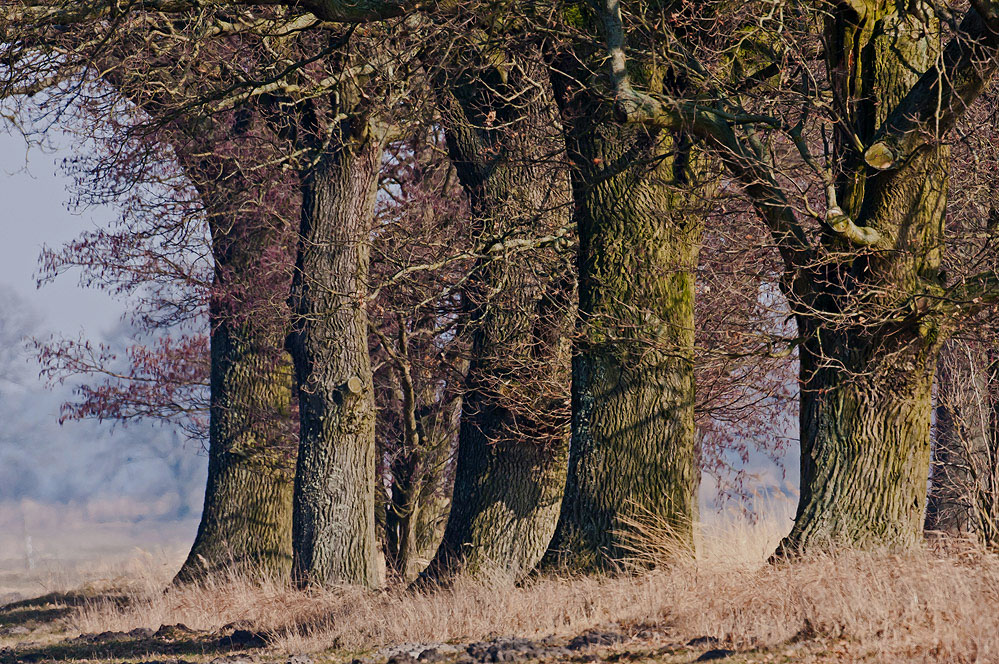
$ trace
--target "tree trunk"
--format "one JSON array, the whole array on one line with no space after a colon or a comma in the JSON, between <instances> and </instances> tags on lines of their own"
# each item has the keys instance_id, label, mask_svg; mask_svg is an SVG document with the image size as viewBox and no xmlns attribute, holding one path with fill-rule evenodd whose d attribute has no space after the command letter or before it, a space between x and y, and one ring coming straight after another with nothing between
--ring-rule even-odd
<instances>
[{"instance_id":1,"label":"tree trunk","mask_svg":"<svg viewBox=\"0 0 999 664\"><path fill-rule=\"evenodd\" d=\"M384 136L367 127L353 133L348 119L335 129L333 140L303 179L302 219L292 300L294 328L289 343L297 375L300 416L300 443L295 484L293 539L295 580L300 585L355 584L373 586L378 584L374 515L375 467L375 418L366 308L370 232Z\"/></svg>"},{"instance_id":2,"label":"tree trunk","mask_svg":"<svg viewBox=\"0 0 999 664\"><path fill-rule=\"evenodd\" d=\"M976 457L987 453L990 425L987 371L983 368L989 363L982 353L975 353L969 345L949 342L941 354L937 375L937 402L935 414L931 485L928 498L925 529L953 536L969 536L974 530L974 513L973 468Z\"/></svg>"},{"instance_id":3,"label":"tree trunk","mask_svg":"<svg viewBox=\"0 0 999 664\"><path fill-rule=\"evenodd\" d=\"M999 362L994 351L989 353L992 360L988 367L988 375L989 389L987 393L989 429L987 435L982 437L983 444L969 450L974 462L971 466L974 472L974 499L975 531L979 542L994 552L999 550Z\"/></svg>"},{"instance_id":4,"label":"tree trunk","mask_svg":"<svg viewBox=\"0 0 999 664\"><path fill-rule=\"evenodd\" d=\"M402 443L390 465L392 479L389 495L383 505L386 561L398 579L407 584L413 581L430 563L439 547L449 511L450 495L453 487L448 470L453 452L454 437L459 427L462 400L459 392L437 380L422 379L420 388L412 370L410 336L402 319L396 349L391 351L387 337L381 339L395 368L394 393L401 410L402 428ZM427 348L420 348L416 353L427 353ZM416 334L422 331L417 325Z\"/></svg>"},{"instance_id":5,"label":"tree trunk","mask_svg":"<svg viewBox=\"0 0 999 664\"><path fill-rule=\"evenodd\" d=\"M936 316L926 314L925 297L941 291L940 257L947 190L947 147L925 145L896 170L872 173L864 168L849 136L839 136L838 154L844 175L838 189L844 210L861 226L873 227L883 238L869 251L847 251L841 240L826 237L829 258L811 269L811 292L791 297L803 344L800 348L801 495L794 527L779 547L780 554L833 545L911 548L921 542L930 454L931 386L944 333ZM936 19L928 7L908 6L900 12L893 3L869 1L863 22L846 10L830 19L830 71L848 120L864 145L921 74L932 65L936 51Z\"/></svg>"},{"instance_id":6,"label":"tree trunk","mask_svg":"<svg viewBox=\"0 0 999 664\"><path fill-rule=\"evenodd\" d=\"M215 283L209 308L210 344L210 392L209 465L204 507L196 539L189 555L175 579L175 583L192 583L215 571L231 569L251 576L266 575L282 581L290 578L292 551L291 547L293 472L297 450L297 425L293 422L292 371L284 347L288 323L288 310L273 307L272 298L284 299L290 284L290 270L275 262L274 249L284 244L286 229L269 219L240 218L232 222L240 207L239 187L249 185L234 169L232 160L202 154L211 150L210 145L201 154L178 151L200 192L208 214L215 265Z\"/></svg>"},{"instance_id":7,"label":"tree trunk","mask_svg":"<svg viewBox=\"0 0 999 664\"><path fill-rule=\"evenodd\" d=\"M275 354L283 346L283 335L277 337L250 324L212 317L216 322L211 339L211 394L209 468L203 513L194 546L174 581L178 583L193 582L212 572L232 567L252 576L265 574L279 580L290 578L292 555L291 549L294 437L272 416L290 417L292 385L290 367L276 361Z\"/></svg>"},{"instance_id":8,"label":"tree trunk","mask_svg":"<svg viewBox=\"0 0 999 664\"><path fill-rule=\"evenodd\" d=\"M953 536L973 537L986 546L995 547L999 540L999 502L999 457L996 444L997 368L989 353L976 344L955 341L946 345L938 366L937 399L932 475L925 526L926 530Z\"/></svg>"},{"instance_id":9,"label":"tree trunk","mask_svg":"<svg viewBox=\"0 0 999 664\"><path fill-rule=\"evenodd\" d=\"M909 338L897 353L887 353L883 337L860 330L823 335L820 331L801 351L801 495L794 526L781 549L847 544L861 546L914 546L920 542L926 498L926 482L929 465L931 398L936 349ZM820 337L828 345L816 350Z\"/></svg>"},{"instance_id":10,"label":"tree trunk","mask_svg":"<svg viewBox=\"0 0 999 664\"><path fill-rule=\"evenodd\" d=\"M925 512L930 453L931 388L943 334L932 317L924 317L896 299L899 294L910 294L911 302L938 287L939 255L935 250L942 232L947 183L940 149L918 153L903 169L866 182L869 217L860 222L878 229L892 241L909 245L897 251L887 249L856 260L847 269L849 295L816 294L807 313L798 313L799 331L807 340L801 348L801 493L795 525L781 546L781 553L831 545L912 547L920 543ZM921 247L909 244L916 239L927 241ZM840 280L838 275L827 279L830 286ZM894 227L898 234L884 232Z\"/></svg>"},{"instance_id":11,"label":"tree trunk","mask_svg":"<svg viewBox=\"0 0 999 664\"><path fill-rule=\"evenodd\" d=\"M932 451L931 486L928 497L924 530L931 532L941 533L951 536L966 536L972 532L973 519L967 456L960 423L961 415L957 411L959 407L939 402L935 409L935 419ZM949 390L952 386L945 385L941 376L939 391ZM972 442L986 442L979 435Z\"/></svg>"},{"instance_id":12,"label":"tree trunk","mask_svg":"<svg viewBox=\"0 0 999 664\"><path fill-rule=\"evenodd\" d=\"M568 443L567 387L569 380L569 346L567 334L575 314L573 274L565 258L565 247L540 247L479 262L464 292L472 341L471 359L463 401L453 498L443 540L425 576L440 579L461 571L475 573L496 568L519 578L531 570L542 557L554 531L563 490ZM449 150L484 238L537 237L565 230L569 222L569 182L559 157L565 147L546 71L529 53L526 57L506 56L517 66L475 69L487 81L473 85L459 78L441 83L439 93Z\"/></svg>"},{"instance_id":13,"label":"tree trunk","mask_svg":"<svg viewBox=\"0 0 999 664\"><path fill-rule=\"evenodd\" d=\"M572 430L567 486L552 552L577 571L600 570L628 556L639 535L634 523L652 521L657 527L668 526L678 545L691 548L699 479L693 416L694 270L703 225L691 193L701 186L691 178L698 170L684 137L653 133L641 127L618 125L602 101L582 93L575 97L559 93L568 133L569 160L573 163L572 182L580 243L578 262L580 326L572 373ZM563 91L573 83L562 81Z\"/></svg>"}]
</instances>

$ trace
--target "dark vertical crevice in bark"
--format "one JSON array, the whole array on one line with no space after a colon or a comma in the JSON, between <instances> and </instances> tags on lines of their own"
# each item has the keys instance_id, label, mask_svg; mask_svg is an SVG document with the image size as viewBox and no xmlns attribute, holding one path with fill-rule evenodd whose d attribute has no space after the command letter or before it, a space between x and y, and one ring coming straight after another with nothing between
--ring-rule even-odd
<instances>
[{"instance_id":1,"label":"dark vertical crevice in bark","mask_svg":"<svg viewBox=\"0 0 999 664\"><path fill-rule=\"evenodd\" d=\"M355 116L330 128L331 137L302 180L302 213L297 261L292 292L293 329L288 341L296 372L300 415L300 444L296 471L293 534L295 580L300 585L356 584L376 586L380 576L377 568L374 519L375 464L375 417L366 310L370 228L385 136L363 117Z\"/></svg>"},{"instance_id":2,"label":"dark vertical crevice in bark","mask_svg":"<svg viewBox=\"0 0 999 664\"><path fill-rule=\"evenodd\" d=\"M549 246L479 261L464 292L472 347L460 426L452 505L441 546L425 575L438 580L461 571L475 573L494 568L520 577L530 571L544 554L555 527L563 489L568 443L567 387L569 382L569 332L575 313L575 281L564 245ZM447 72L440 72L436 80L450 153L484 238L539 237L566 229L569 222L569 181L563 164L564 142L546 70L537 60L537 53L522 55L506 54L504 66L478 69L485 82L447 78Z\"/></svg>"},{"instance_id":3,"label":"dark vertical crevice in bark","mask_svg":"<svg viewBox=\"0 0 999 664\"><path fill-rule=\"evenodd\" d=\"M567 129L579 246L579 329L572 374L572 433L567 484L560 519L549 559L581 571L604 568L628 556L636 536L635 521L651 520L670 527L679 545L690 547L697 510L698 467L694 433L693 318L694 278L702 227L697 201L705 193L696 177L701 167L684 137L617 124L603 100L577 92L579 85L567 77L558 79L557 92ZM560 63L555 70L572 73L572 64ZM651 82L663 74L645 71ZM588 73L577 70L575 79L584 80Z\"/></svg>"}]
</instances>

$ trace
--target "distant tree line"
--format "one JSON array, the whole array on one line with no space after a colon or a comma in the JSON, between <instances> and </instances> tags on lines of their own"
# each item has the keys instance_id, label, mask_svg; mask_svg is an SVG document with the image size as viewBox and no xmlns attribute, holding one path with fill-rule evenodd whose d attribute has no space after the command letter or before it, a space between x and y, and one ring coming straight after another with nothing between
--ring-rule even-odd
<instances>
[{"instance_id":1,"label":"distant tree line","mask_svg":"<svg viewBox=\"0 0 999 664\"><path fill-rule=\"evenodd\" d=\"M159 340L129 349L129 371L114 368L112 351L65 340L39 348L50 377L88 376L66 417L171 419L207 442L209 474L200 529L178 583L233 565L311 585L380 584L384 567L403 582L499 569L519 578L539 566L587 572L611 569L630 556L645 519L667 526L678 551L693 550L701 470L717 472L757 444L772 455L784 449L784 418L797 409L802 488L794 526L776 554L789 557L832 546L919 547L926 529L972 533L988 546L999 545L999 398L994 313L997 300L996 109L990 84L999 62L999 9L977 1L964 11L918 1L704 2L419 3L397 0L261 2L4 0L0 7L0 89L8 122L34 140L58 124L98 146L71 163L80 203L116 202L123 211L120 222L43 254L43 279L79 269L85 282L134 298L136 320Z\"/></svg>"}]
</instances>

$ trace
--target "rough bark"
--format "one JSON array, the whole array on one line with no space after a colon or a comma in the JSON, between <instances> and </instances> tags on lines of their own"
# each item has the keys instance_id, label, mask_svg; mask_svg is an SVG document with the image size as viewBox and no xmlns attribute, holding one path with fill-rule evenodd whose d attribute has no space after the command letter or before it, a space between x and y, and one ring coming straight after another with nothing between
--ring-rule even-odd
<instances>
[{"instance_id":1,"label":"rough bark","mask_svg":"<svg viewBox=\"0 0 999 664\"><path fill-rule=\"evenodd\" d=\"M965 342L954 341L947 344L939 362L937 389L937 399L931 487L925 525L926 530L951 536L973 537L986 546L995 547L999 540L999 469L996 441L997 367L993 358L979 347Z\"/></svg>"},{"instance_id":2,"label":"rough bark","mask_svg":"<svg viewBox=\"0 0 999 664\"><path fill-rule=\"evenodd\" d=\"M985 371L966 362L966 358L954 353L956 349L951 345L951 352L942 354L939 363L935 414L932 474L925 525L926 530L955 535L969 535L973 528L973 506L971 458L987 446L988 418L981 418L987 410L987 384Z\"/></svg>"},{"instance_id":3,"label":"rough bark","mask_svg":"<svg viewBox=\"0 0 999 664\"><path fill-rule=\"evenodd\" d=\"M296 428L293 424L292 371L284 348L289 312L283 307L260 312L247 294L255 289L274 289L270 296L281 300L289 285L281 268L261 261L274 261L273 251L283 240L283 229L274 220L232 219L239 202L238 187L247 185L229 160L209 156L211 147L193 151L177 151L199 190L208 213L215 270L214 294L209 307L210 361L209 465L203 512L193 546L174 583L193 583L216 571L230 569L253 577L266 576L280 580L290 579L293 476L297 447Z\"/></svg>"},{"instance_id":4,"label":"rough bark","mask_svg":"<svg viewBox=\"0 0 999 664\"><path fill-rule=\"evenodd\" d=\"M781 545L780 553L833 545L912 547L921 541L930 453L931 387L943 334L938 319L919 305L921 297L941 290L940 256L947 189L947 147L923 146L895 171L868 173L847 137L841 136L837 157L843 167L838 191L844 209L859 225L875 229L881 236L871 251L846 251L842 240L826 238L831 259L812 269L810 291L792 301L802 338L807 339L801 348L801 495L794 528ZM829 19L830 65L838 101L853 129L866 144L920 75L932 65L936 50L936 20L930 8L913 5L897 11L894 3L867 2L863 21L848 9Z\"/></svg>"},{"instance_id":5,"label":"rough bark","mask_svg":"<svg viewBox=\"0 0 999 664\"><path fill-rule=\"evenodd\" d=\"M578 258L580 330L573 360L571 445L566 490L551 554L578 571L599 569L628 556L640 536L634 523L651 521L668 528L680 546L691 547L699 478L693 420L694 390L693 364L693 269L696 264L702 225L692 194L700 185L691 178L697 170L687 138L634 125L618 125L606 103L590 95L569 93L573 81L561 80L558 94L568 131L568 147L580 245ZM653 82L657 72L643 73Z\"/></svg>"},{"instance_id":6,"label":"rough bark","mask_svg":"<svg viewBox=\"0 0 999 664\"><path fill-rule=\"evenodd\" d=\"M459 392L447 387L442 395L441 384L436 381L423 381L422 388L418 388L410 358L410 334L403 323L400 327L396 349L388 351L395 373L394 393L401 408L402 430L402 445L391 463L392 483L389 498L383 503L386 561L398 579L406 583L413 581L431 562L440 544L449 511L450 495L454 483L448 481L455 434L459 427L462 400ZM388 347L390 342L382 335L382 345Z\"/></svg>"},{"instance_id":7,"label":"rough bark","mask_svg":"<svg viewBox=\"0 0 999 664\"><path fill-rule=\"evenodd\" d=\"M992 293L981 294L995 279L981 275L947 288L940 268L947 187L948 149L937 142L981 91L995 71L997 36L993 6L976 1L939 61L938 13L928 3L855 0L833 5L826 17L823 45L832 92L834 146L830 177L808 153L807 143L795 129L788 131L805 161L822 176L827 202L822 244L814 248L772 169L754 152L752 136L737 136L737 123L683 101L659 102L656 89L642 95L630 87L619 3L609 0L601 6L618 114L622 121L664 128L688 127L719 151L729 171L741 181L780 250L786 269L782 283L798 325L801 341L801 457L803 486L796 524L779 549L782 554L833 544L909 547L920 540L929 457L930 385L942 341L980 301L994 302Z\"/></svg>"},{"instance_id":8,"label":"rough bark","mask_svg":"<svg viewBox=\"0 0 999 664\"><path fill-rule=\"evenodd\" d=\"M213 572L232 568L252 576L265 575L279 580L290 578L292 555L291 547L294 438L289 439L287 430L268 418L275 415L290 416L292 386L290 366L276 361L275 352L283 346L283 334L277 337L255 328L250 322L242 324L214 317L217 322L211 337L211 395L209 465L204 507L196 539L189 555L175 579L179 583L196 581Z\"/></svg>"},{"instance_id":9,"label":"rough bark","mask_svg":"<svg viewBox=\"0 0 999 664\"><path fill-rule=\"evenodd\" d=\"M568 442L565 386L569 383L569 331L575 310L573 274L561 248L539 248L480 261L464 290L472 348L461 419L452 505L442 543L425 576L438 579L463 571L473 573L495 568L519 577L533 569L546 550L556 525L564 482ZM569 181L561 160L565 145L545 68L528 57L507 54L502 66L476 70L486 82L473 83L463 79L437 81L449 151L484 238L539 237L569 225Z\"/></svg>"},{"instance_id":10,"label":"rough bark","mask_svg":"<svg viewBox=\"0 0 999 664\"><path fill-rule=\"evenodd\" d=\"M811 340L801 352L801 495L794 526L782 549L844 545L914 547L921 539L930 451L931 390L936 350L909 337L909 347L896 354L885 353L884 339L857 331L833 335L824 341L834 346L816 349L817 341Z\"/></svg>"},{"instance_id":11,"label":"rough bark","mask_svg":"<svg viewBox=\"0 0 999 664\"><path fill-rule=\"evenodd\" d=\"M372 221L380 160L384 147L384 134L356 116L338 123L328 144L302 182L302 218L292 299L294 327L289 342L297 379L300 416L300 443L295 482L293 537L295 580L300 585L358 584L376 587L379 577L376 552L374 512L375 470L374 408L366 307L370 225Z\"/></svg>"}]
</instances>

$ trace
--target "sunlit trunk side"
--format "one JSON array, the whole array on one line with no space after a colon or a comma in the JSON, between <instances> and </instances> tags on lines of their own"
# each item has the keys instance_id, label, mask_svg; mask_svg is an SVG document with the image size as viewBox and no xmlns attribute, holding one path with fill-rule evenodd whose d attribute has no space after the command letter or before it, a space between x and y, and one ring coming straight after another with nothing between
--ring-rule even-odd
<instances>
[{"instance_id":1,"label":"sunlit trunk side","mask_svg":"<svg viewBox=\"0 0 999 664\"><path fill-rule=\"evenodd\" d=\"M376 553L374 512L375 470L375 415L366 308L370 237L380 163L385 143L384 132L356 117L338 122L326 147L302 179L302 217L293 290L293 331L288 341L296 372L300 417L300 444L296 470L293 525L294 577L299 585L351 584L377 586L380 578Z\"/></svg>"},{"instance_id":2,"label":"sunlit trunk side","mask_svg":"<svg viewBox=\"0 0 999 664\"><path fill-rule=\"evenodd\" d=\"M780 547L781 553L832 545L912 547L921 543L930 455L931 388L943 335L934 316L921 316L920 297L940 291L943 282L940 263L948 181L948 148L925 145L895 170L873 172L865 167L850 138L840 134L836 157L840 170L839 201L858 226L875 228L882 238L870 251L851 249L829 238L829 264L814 269L812 291L793 304L804 344L800 348L801 495L794 527ZM898 11L894 2L866 1L863 21L849 10L839 10L827 23L829 69L850 125L866 146L884 119L925 70L932 66L938 49L936 14L927 6L910 6Z\"/></svg>"},{"instance_id":3,"label":"sunlit trunk side","mask_svg":"<svg viewBox=\"0 0 999 664\"><path fill-rule=\"evenodd\" d=\"M651 520L669 527L679 549L691 547L700 473L697 461L693 414L694 276L702 229L703 184L694 176L703 168L686 137L617 123L606 103L574 82L587 79L587 73L562 62L555 69L568 74L556 83L566 125L576 224L579 236L579 331L573 360L571 446L565 495L551 557L578 571L602 569L628 556L637 536L633 522ZM645 71L648 82L660 85L663 72Z\"/></svg>"}]
</instances>

